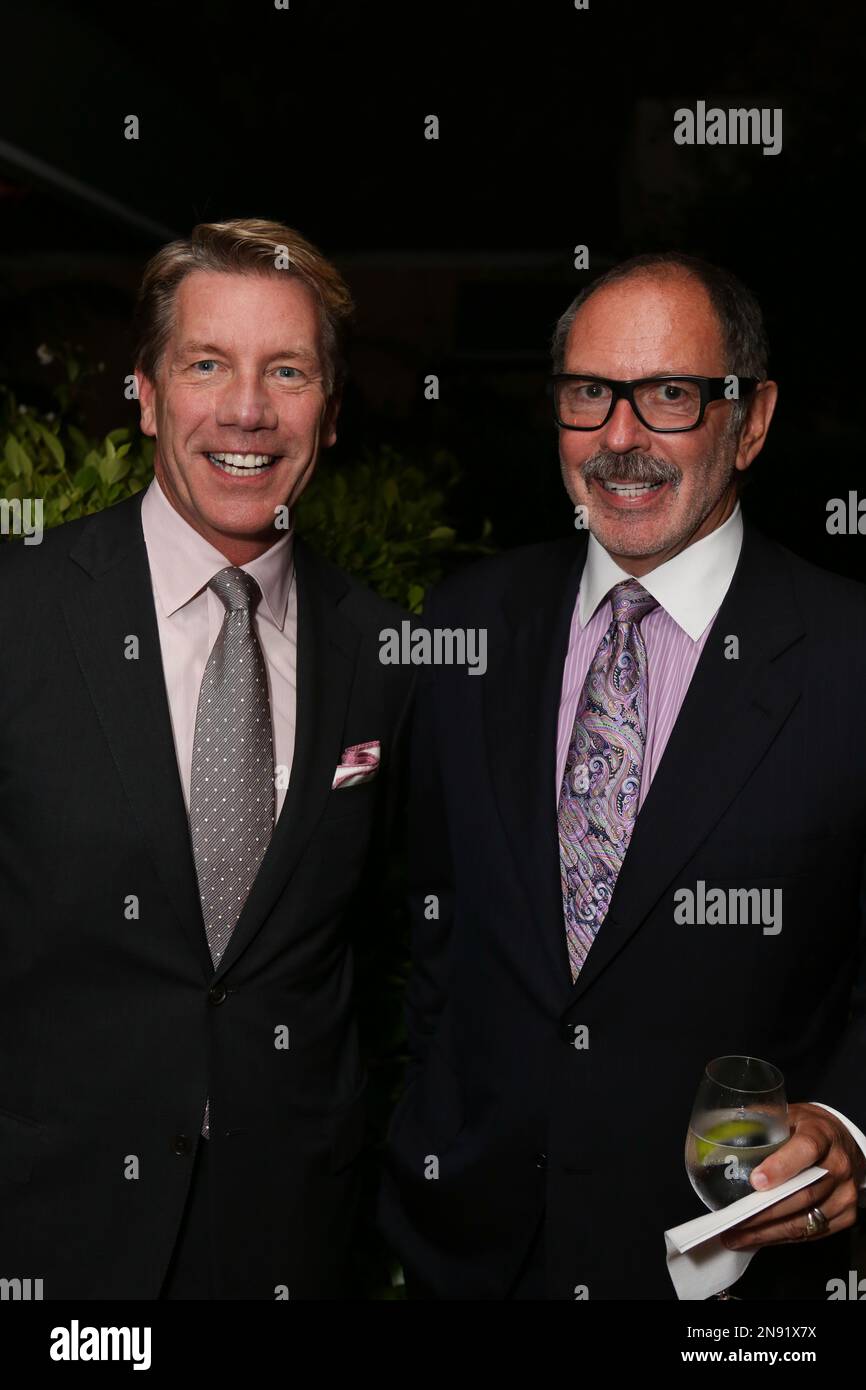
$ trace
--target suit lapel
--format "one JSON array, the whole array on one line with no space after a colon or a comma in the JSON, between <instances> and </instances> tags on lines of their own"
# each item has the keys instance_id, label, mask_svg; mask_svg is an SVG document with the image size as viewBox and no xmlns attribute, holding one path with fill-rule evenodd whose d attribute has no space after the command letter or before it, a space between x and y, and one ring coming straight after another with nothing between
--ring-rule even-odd
<instances>
[{"instance_id":1,"label":"suit lapel","mask_svg":"<svg viewBox=\"0 0 866 1390\"><path fill-rule=\"evenodd\" d=\"M214 978L219 978L234 963L262 925L295 868L330 795L334 772L340 760L342 732L361 638L357 629L343 618L337 609L349 585L338 572L324 563L297 537L294 543L294 559L298 596L298 641L296 731L289 787L268 850Z\"/></svg>"},{"instance_id":2,"label":"suit lapel","mask_svg":"<svg viewBox=\"0 0 866 1390\"><path fill-rule=\"evenodd\" d=\"M190 842L187 816L176 759L162 664L157 623L140 515L141 493L99 514L81 531L70 553L69 578L62 602L69 633L103 731L154 866L181 927L205 975L212 971L204 930ZM137 657L128 660L126 654L131 637L138 641Z\"/></svg>"},{"instance_id":3,"label":"suit lapel","mask_svg":"<svg viewBox=\"0 0 866 1390\"><path fill-rule=\"evenodd\" d=\"M538 987L556 999L569 970L564 925L559 939L548 927L558 918L562 922L556 806L556 740L562 676L575 600L586 554L586 533L549 549L536 573L522 575L503 596L501 628L491 636L487 673L483 683L486 738L491 779L512 856L527 895L529 933L525 943L527 968L536 972L546 967L537 977Z\"/></svg>"},{"instance_id":4,"label":"suit lapel","mask_svg":"<svg viewBox=\"0 0 866 1390\"><path fill-rule=\"evenodd\" d=\"M206 979L215 976L205 937L186 810L175 753L155 609L140 516L141 494L99 514L81 531L70 553L69 582L63 597L64 615L83 675L155 870ZM298 596L298 691L295 744L289 788L265 857L216 975L227 970L254 936L291 875L330 792L357 655L359 634L337 611L348 586L343 578L296 538L294 550ZM124 655L130 636L138 639L138 659L127 660Z\"/></svg>"},{"instance_id":5,"label":"suit lapel","mask_svg":"<svg viewBox=\"0 0 866 1390\"><path fill-rule=\"evenodd\" d=\"M677 877L740 791L799 700L802 686L803 625L776 549L746 522L737 570L711 630L653 782L640 811L605 921L570 996L573 1003L628 943L664 894L676 886ZM731 634L739 639L739 659L726 659L725 640ZM561 908L556 928L563 933Z\"/></svg>"}]
</instances>

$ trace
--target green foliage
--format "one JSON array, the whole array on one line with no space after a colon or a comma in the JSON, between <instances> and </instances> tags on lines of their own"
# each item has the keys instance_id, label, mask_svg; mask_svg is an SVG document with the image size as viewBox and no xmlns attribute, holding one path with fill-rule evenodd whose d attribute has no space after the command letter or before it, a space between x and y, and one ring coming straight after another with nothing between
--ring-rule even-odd
<instances>
[{"instance_id":1,"label":"green foliage","mask_svg":"<svg viewBox=\"0 0 866 1390\"><path fill-rule=\"evenodd\" d=\"M89 439L74 423L62 421L54 412L42 413L18 404L7 389L0 387L0 498L41 498L43 502L43 524L46 529L75 518L96 512L145 487L152 474L152 448L149 440L134 436L127 428L114 429L100 441Z\"/></svg>"},{"instance_id":2,"label":"green foliage","mask_svg":"<svg viewBox=\"0 0 866 1390\"><path fill-rule=\"evenodd\" d=\"M445 522L447 495L460 479L456 459L444 452L436 453L425 470L403 458L387 445L376 451L369 450L351 467L331 468L326 454L298 507L297 530L342 569L362 578L374 590L413 612L420 612L426 590L441 577L445 558L458 553L475 554L487 553L488 526L477 543L459 543L454 528Z\"/></svg>"},{"instance_id":3,"label":"green foliage","mask_svg":"<svg viewBox=\"0 0 866 1390\"><path fill-rule=\"evenodd\" d=\"M385 444L349 464L333 466L325 453L297 508L296 528L319 552L387 598L416 613L421 610L425 591L441 577L450 556L488 553L489 524L476 542L460 542L447 519L448 496L460 478L454 457L441 451L423 464L407 460ZM7 388L0 385L0 498L42 498L44 528L99 511L147 486L153 474L153 442L131 428L117 428L100 440L87 435L76 416L82 383L93 374L67 347L57 352L39 348L40 361L58 364L64 376L53 388L56 409L43 412L19 403Z\"/></svg>"}]
</instances>

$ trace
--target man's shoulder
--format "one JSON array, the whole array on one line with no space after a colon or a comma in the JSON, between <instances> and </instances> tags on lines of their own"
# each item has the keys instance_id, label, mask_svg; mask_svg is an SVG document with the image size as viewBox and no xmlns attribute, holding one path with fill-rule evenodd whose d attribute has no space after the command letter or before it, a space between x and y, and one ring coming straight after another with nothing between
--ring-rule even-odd
<instances>
[{"instance_id":1,"label":"man's shoulder","mask_svg":"<svg viewBox=\"0 0 866 1390\"><path fill-rule=\"evenodd\" d=\"M440 582L430 594L425 605L425 616L432 608L443 614L449 611L464 613L470 610L488 611L510 592L544 590L549 586L563 581L585 552L585 534L577 536L522 546L484 558L469 565Z\"/></svg>"},{"instance_id":2,"label":"man's shoulder","mask_svg":"<svg viewBox=\"0 0 866 1390\"><path fill-rule=\"evenodd\" d=\"M810 624L833 625L851 620L862 623L866 620L866 584L822 567L791 550L780 542L770 538L762 533L755 533L760 535L760 542L774 565L786 575L803 616Z\"/></svg>"},{"instance_id":3,"label":"man's shoulder","mask_svg":"<svg viewBox=\"0 0 866 1390\"><path fill-rule=\"evenodd\" d=\"M65 565L72 554L81 550L84 541L99 544L112 537L127 533L135 535L136 518L140 511L141 495L135 494L108 508L60 524L45 530L37 544L27 544L23 538L17 538L0 545L0 594L8 594L10 589L17 589L21 600L28 594L34 596L43 588L64 582ZM20 584L27 586L23 591L17 588Z\"/></svg>"},{"instance_id":4,"label":"man's shoulder","mask_svg":"<svg viewBox=\"0 0 866 1390\"><path fill-rule=\"evenodd\" d=\"M392 600L383 597L362 580L337 565L302 537L297 542L296 557L299 569L305 570L321 588L339 600L341 613L352 623L366 632L397 624L410 617L408 611Z\"/></svg>"}]
</instances>

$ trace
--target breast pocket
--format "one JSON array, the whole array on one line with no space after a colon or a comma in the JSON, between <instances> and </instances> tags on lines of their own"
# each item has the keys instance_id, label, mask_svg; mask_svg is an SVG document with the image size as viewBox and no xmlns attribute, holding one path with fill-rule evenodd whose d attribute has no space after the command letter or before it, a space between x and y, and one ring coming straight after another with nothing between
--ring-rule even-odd
<instances>
[{"instance_id":1,"label":"breast pocket","mask_svg":"<svg viewBox=\"0 0 866 1390\"><path fill-rule=\"evenodd\" d=\"M330 795L321 819L320 824L328 824L335 821L372 814L375 808L380 784L380 776L378 775L369 781L331 790Z\"/></svg>"},{"instance_id":2,"label":"breast pocket","mask_svg":"<svg viewBox=\"0 0 866 1390\"><path fill-rule=\"evenodd\" d=\"M775 836L770 834L759 836L745 834L736 838L728 833L709 840L700 855L701 876L707 879L744 880L791 878L857 870L862 863L864 847L841 837L821 835Z\"/></svg>"}]
</instances>

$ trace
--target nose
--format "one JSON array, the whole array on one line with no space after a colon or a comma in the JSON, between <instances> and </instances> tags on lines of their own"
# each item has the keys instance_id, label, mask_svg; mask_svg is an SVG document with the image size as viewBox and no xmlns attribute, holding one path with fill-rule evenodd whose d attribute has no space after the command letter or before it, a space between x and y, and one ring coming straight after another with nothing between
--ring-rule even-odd
<instances>
[{"instance_id":1,"label":"nose","mask_svg":"<svg viewBox=\"0 0 866 1390\"><path fill-rule=\"evenodd\" d=\"M612 415L600 432L601 437L600 446L616 453L625 453L637 448L648 449L651 443L651 432L644 426L635 413L630 403L626 399L622 398L617 401Z\"/></svg>"},{"instance_id":2,"label":"nose","mask_svg":"<svg viewBox=\"0 0 866 1390\"><path fill-rule=\"evenodd\" d=\"M258 372L252 370L234 372L217 397L216 414L217 422L220 426L233 427L245 430L275 429L279 421L278 413Z\"/></svg>"}]
</instances>

